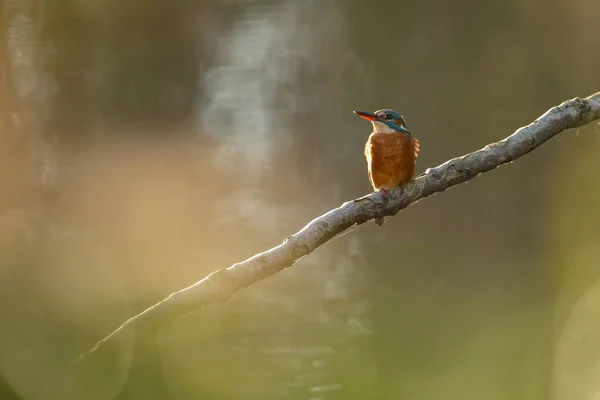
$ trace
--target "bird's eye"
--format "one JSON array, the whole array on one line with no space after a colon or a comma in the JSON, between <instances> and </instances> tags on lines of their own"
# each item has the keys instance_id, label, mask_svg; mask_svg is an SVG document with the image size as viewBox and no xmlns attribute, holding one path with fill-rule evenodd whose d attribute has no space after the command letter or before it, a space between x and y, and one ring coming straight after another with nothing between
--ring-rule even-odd
<instances>
[{"instance_id":1,"label":"bird's eye","mask_svg":"<svg viewBox=\"0 0 600 400\"><path fill-rule=\"evenodd\" d=\"M391 114L387 114L386 118L389 120L392 120L393 119L393 115Z\"/></svg>"}]
</instances>

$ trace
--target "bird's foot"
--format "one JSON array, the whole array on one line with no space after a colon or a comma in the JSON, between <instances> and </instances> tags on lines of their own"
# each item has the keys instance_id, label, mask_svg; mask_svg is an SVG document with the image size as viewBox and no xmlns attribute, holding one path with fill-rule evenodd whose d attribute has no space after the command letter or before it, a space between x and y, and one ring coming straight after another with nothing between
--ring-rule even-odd
<instances>
[{"instance_id":1,"label":"bird's foot","mask_svg":"<svg viewBox=\"0 0 600 400\"><path fill-rule=\"evenodd\" d=\"M387 201L389 199L388 190L383 188L379 189L380 192L384 201Z\"/></svg>"}]
</instances>

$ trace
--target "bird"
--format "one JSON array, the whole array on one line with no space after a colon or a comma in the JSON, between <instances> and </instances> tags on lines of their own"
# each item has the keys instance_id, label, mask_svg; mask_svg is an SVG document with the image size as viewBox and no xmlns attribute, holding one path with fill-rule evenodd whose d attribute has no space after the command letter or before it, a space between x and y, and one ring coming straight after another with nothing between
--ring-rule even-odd
<instances>
[{"instance_id":1,"label":"bird","mask_svg":"<svg viewBox=\"0 0 600 400\"><path fill-rule=\"evenodd\" d=\"M415 165L420 149L420 142L407 130L405 118L399 113L390 109L382 109L374 112L358 111L352 111L357 115L371 122L373 126L373 131L370 135L363 150L367 161L369 181L375 191L380 191L383 198L387 199L389 190L400 186L402 191L404 185L414 177Z\"/></svg>"}]
</instances>

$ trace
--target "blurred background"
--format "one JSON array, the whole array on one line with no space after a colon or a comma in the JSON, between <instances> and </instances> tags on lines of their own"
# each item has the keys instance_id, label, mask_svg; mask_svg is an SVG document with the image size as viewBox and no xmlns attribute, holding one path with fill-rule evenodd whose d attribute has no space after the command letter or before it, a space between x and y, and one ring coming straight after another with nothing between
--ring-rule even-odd
<instances>
[{"instance_id":1,"label":"blurred background","mask_svg":"<svg viewBox=\"0 0 600 400\"><path fill-rule=\"evenodd\" d=\"M568 131L517 162L414 205L379 228L372 224L329 244L294 266L237 294L230 302L181 317L153 338L127 337L102 357L82 366L73 360L132 315L212 272L276 245L315 216L370 191L362 150L371 127L351 110L392 108L401 112L422 146L417 173L503 138L564 100L600 91L600 3L590 0L391 1L387 0L157 1L1 0L0 9L0 399L491 399L599 399L600 395L600 187L600 127L596 124Z\"/></svg>"}]
</instances>

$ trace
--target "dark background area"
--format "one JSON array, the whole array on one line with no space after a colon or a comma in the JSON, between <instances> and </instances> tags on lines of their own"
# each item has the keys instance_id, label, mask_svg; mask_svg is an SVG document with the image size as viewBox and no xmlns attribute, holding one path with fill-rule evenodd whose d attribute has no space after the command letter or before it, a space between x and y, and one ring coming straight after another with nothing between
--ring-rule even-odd
<instances>
[{"instance_id":1,"label":"dark background area","mask_svg":"<svg viewBox=\"0 0 600 400\"><path fill-rule=\"evenodd\" d=\"M599 213L600 127L596 124L567 132L515 163L410 207L380 228L368 225L328 245L290 268L237 294L229 303L186 315L163 329L156 339L127 337L112 351L84 366L74 359L132 315L210 273L275 245L316 216L370 190L362 151L371 127L351 110L393 108L405 115L408 127L422 143L417 173L503 138L564 100L600 91L600 3L588 0L338 1L158 1L1 0L0 8L0 398L29 399L595 399L600 391L600 220Z\"/></svg>"}]
</instances>

